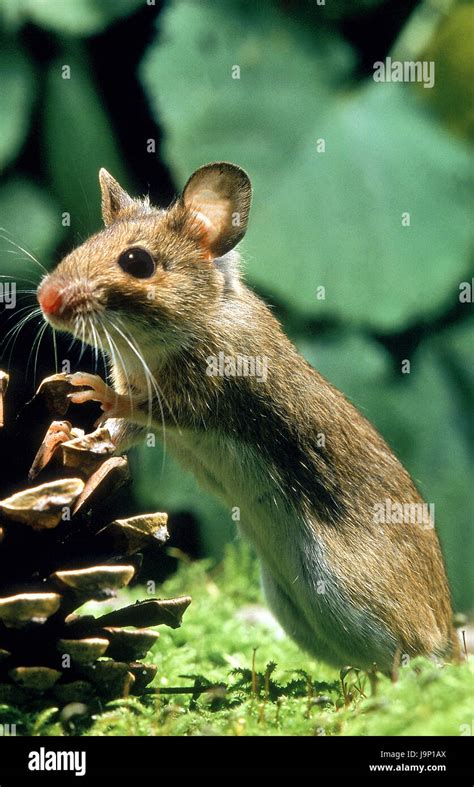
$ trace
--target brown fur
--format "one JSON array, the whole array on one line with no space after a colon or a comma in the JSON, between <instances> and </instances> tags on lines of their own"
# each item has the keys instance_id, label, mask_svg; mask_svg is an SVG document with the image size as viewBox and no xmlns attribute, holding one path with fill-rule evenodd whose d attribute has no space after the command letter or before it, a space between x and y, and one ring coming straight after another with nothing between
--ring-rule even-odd
<instances>
[{"instance_id":1,"label":"brown fur","mask_svg":"<svg viewBox=\"0 0 474 787\"><path fill-rule=\"evenodd\" d=\"M160 386L160 405L154 402L153 421L158 430L160 423L203 437L215 434L224 454L230 444L242 446L242 463L255 454L272 482L255 501L256 507L268 498L268 507L281 517L281 507L297 515L296 531L291 537L297 542L305 522L311 526L314 541L321 544L344 603L363 616L366 612L393 640L381 666L387 671L396 652L445 656L458 655L459 646L453 627L449 589L436 532L416 524L375 523L373 507L388 498L394 503L423 503L410 477L378 433L345 397L320 375L297 352L268 308L233 274L227 277L214 258L232 248L245 232L250 202L250 185L239 169L235 177L231 165L220 163L200 170L192 176L182 198L166 212L150 207L148 201L132 200L107 173L101 172L105 229L70 254L50 277L64 293L64 313L50 321L59 328L71 331L71 319L78 311L121 316L132 334L140 337L140 345ZM337 662L352 652L361 667L373 661L370 636L351 628L336 603L328 604L319 631L328 644L327 659ZM264 383L251 377L215 377L206 375L206 359L220 353L268 357L268 377ZM115 265L118 257L128 246L145 246L158 262L152 279L136 280ZM117 391L144 395L144 377L126 346L121 348L127 359L128 377L117 363L113 369ZM272 566L271 533L254 533L254 544ZM199 219L199 204L211 194L211 218L216 224L204 225ZM241 231L227 225L235 210L243 216ZM291 587L280 580L282 595L292 595ZM219 493L221 481L214 475L210 480ZM212 214L213 199L222 213ZM321 447L316 436L325 435L325 445Z\"/></svg>"}]
</instances>

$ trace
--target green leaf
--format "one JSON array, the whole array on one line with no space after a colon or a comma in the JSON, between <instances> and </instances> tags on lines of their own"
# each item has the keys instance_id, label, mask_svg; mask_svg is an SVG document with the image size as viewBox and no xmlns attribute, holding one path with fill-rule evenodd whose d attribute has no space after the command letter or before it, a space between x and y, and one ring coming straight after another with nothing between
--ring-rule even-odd
<instances>
[{"instance_id":1,"label":"green leaf","mask_svg":"<svg viewBox=\"0 0 474 787\"><path fill-rule=\"evenodd\" d=\"M110 24L119 18L130 14L143 5L145 0L90 0L0 0L0 17L9 28L14 29L29 21L49 30L67 35L80 36L85 36L101 32Z\"/></svg>"},{"instance_id":2,"label":"green leaf","mask_svg":"<svg viewBox=\"0 0 474 787\"><path fill-rule=\"evenodd\" d=\"M52 185L61 205L61 210L71 214L71 229L84 238L100 226L100 192L98 182L99 167L104 167L126 186L126 177L114 134L80 50L74 48L51 66L47 79L45 118L45 152ZM70 66L70 79L63 79L63 65Z\"/></svg>"},{"instance_id":3,"label":"green leaf","mask_svg":"<svg viewBox=\"0 0 474 787\"><path fill-rule=\"evenodd\" d=\"M472 483L472 407L474 400L474 380L465 370L469 368L474 340L474 325L472 321L446 331L439 336L422 342L412 360L410 373L394 378L388 357L382 347L359 336L351 336L341 340L309 342L306 338L297 345L311 364L348 396L358 408L379 430L395 453L411 474L426 501L435 505L435 522L444 550L455 603L461 609L469 610L472 604L473 580L472 562L465 557L473 551L472 511L469 500Z\"/></svg>"},{"instance_id":4,"label":"green leaf","mask_svg":"<svg viewBox=\"0 0 474 787\"><path fill-rule=\"evenodd\" d=\"M436 65L437 90L425 90L419 85L420 96L439 116L453 132L474 143L473 91L474 51L472 44L474 36L474 4L470 3L454 3L450 8L448 14L443 14L441 24L434 24L433 36L419 58L423 61L434 61Z\"/></svg>"},{"instance_id":5,"label":"green leaf","mask_svg":"<svg viewBox=\"0 0 474 787\"><path fill-rule=\"evenodd\" d=\"M22 247L38 259L46 267L50 266L52 253L57 245L64 231L61 222L61 213L48 194L27 180L16 179L0 186L0 274L29 278L33 281L39 281L42 271L39 265L32 260L18 246Z\"/></svg>"},{"instance_id":6,"label":"green leaf","mask_svg":"<svg viewBox=\"0 0 474 787\"><path fill-rule=\"evenodd\" d=\"M33 69L29 62L20 49L3 45L0 50L0 171L11 161L15 158L25 140L29 124L30 113L33 101L34 81Z\"/></svg>"},{"instance_id":7,"label":"green leaf","mask_svg":"<svg viewBox=\"0 0 474 787\"><path fill-rule=\"evenodd\" d=\"M219 5L205 0L199 4L185 1L172 4L162 17L161 33L151 46L142 66L142 77L157 119L164 124L169 136L166 153L179 180L184 181L192 169L205 160L214 160L216 148L221 156L230 156L234 151L245 156L245 165L256 170L255 177L271 175L276 151L287 157L291 156L297 138L309 134L312 127L312 113L303 111L310 94L323 112L328 103L330 82L346 73L351 60L348 48L327 35L318 37L318 44L315 49L312 31L307 31L275 9L249 2L237 4L226 0ZM233 66L241 67L241 79L232 79Z\"/></svg>"},{"instance_id":8,"label":"green leaf","mask_svg":"<svg viewBox=\"0 0 474 787\"><path fill-rule=\"evenodd\" d=\"M342 94L331 85L341 79L350 57L337 40L330 55L326 37L311 34L299 23L266 6L230 3L215 4L204 1L199 4L175 1L163 16L160 32L142 64L142 78L156 116L166 131L165 154L180 187L195 167L209 160L232 160L248 169L254 185L253 209L244 249L249 255L248 275L252 282L304 316L341 319L383 330L393 329L412 320L431 317L455 302L471 244L469 188L472 184L469 155L464 146L426 117L409 89L396 84L371 82L356 91ZM316 289L325 286L325 300L316 299ZM401 226L403 213L410 213L410 226ZM240 66L240 79L232 79L232 67ZM325 141L325 152L318 152L317 140Z\"/></svg>"}]
</instances>

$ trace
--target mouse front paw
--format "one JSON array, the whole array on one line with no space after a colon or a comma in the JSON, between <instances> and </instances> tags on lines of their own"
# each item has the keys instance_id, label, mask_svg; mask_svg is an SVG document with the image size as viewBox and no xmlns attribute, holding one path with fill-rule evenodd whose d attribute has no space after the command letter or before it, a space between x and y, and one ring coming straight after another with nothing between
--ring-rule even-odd
<instances>
[{"instance_id":1,"label":"mouse front paw","mask_svg":"<svg viewBox=\"0 0 474 787\"><path fill-rule=\"evenodd\" d=\"M134 402L133 397L119 394L98 375L90 373L77 372L67 376L67 380L71 385L80 387L84 386L88 386L88 390L82 390L75 393L67 394L70 401L76 404L81 404L90 401L98 401L104 414L99 418L95 425L99 425L109 418L121 418L127 420L131 418L134 408Z\"/></svg>"}]
</instances>

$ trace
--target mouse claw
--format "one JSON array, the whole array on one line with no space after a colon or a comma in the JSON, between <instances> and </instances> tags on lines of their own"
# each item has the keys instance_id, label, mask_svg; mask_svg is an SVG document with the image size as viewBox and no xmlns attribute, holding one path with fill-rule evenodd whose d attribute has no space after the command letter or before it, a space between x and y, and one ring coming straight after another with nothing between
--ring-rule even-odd
<instances>
[{"instance_id":1,"label":"mouse claw","mask_svg":"<svg viewBox=\"0 0 474 787\"><path fill-rule=\"evenodd\" d=\"M68 381L71 385L80 387L87 386L87 390L82 390L70 393L67 395L70 401L76 404L82 404L89 401L95 401L99 402L104 413L108 413L115 409L122 398L111 386L107 385L99 375L87 373L77 372L68 376Z\"/></svg>"},{"instance_id":2,"label":"mouse claw","mask_svg":"<svg viewBox=\"0 0 474 787\"><path fill-rule=\"evenodd\" d=\"M99 375L81 372L77 372L67 376L68 382L75 386L88 386L87 390L82 390L70 393L67 396L72 403L78 404L82 404L89 401L95 401L99 402L103 413L95 424L96 428L104 423L108 419L113 418L129 420L133 420L133 415L136 410L140 408L140 402L137 402L133 397L117 393L111 386L107 385Z\"/></svg>"},{"instance_id":3,"label":"mouse claw","mask_svg":"<svg viewBox=\"0 0 474 787\"><path fill-rule=\"evenodd\" d=\"M96 374L80 372L76 372L67 375L66 378L67 382L74 386L83 386L85 385L95 389L99 389L103 387L108 387L101 377Z\"/></svg>"},{"instance_id":4,"label":"mouse claw","mask_svg":"<svg viewBox=\"0 0 474 787\"><path fill-rule=\"evenodd\" d=\"M74 404L82 404L88 401L100 401L93 390L90 389L85 391L79 391L81 392L67 394L67 398Z\"/></svg>"}]
</instances>

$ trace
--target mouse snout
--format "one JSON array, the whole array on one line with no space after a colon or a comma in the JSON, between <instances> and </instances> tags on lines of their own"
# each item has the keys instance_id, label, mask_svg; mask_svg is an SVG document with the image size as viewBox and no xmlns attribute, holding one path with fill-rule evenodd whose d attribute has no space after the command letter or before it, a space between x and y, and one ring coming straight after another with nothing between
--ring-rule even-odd
<instances>
[{"instance_id":1,"label":"mouse snout","mask_svg":"<svg viewBox=\"0 0 474 787\"><path fill-rule=\"evenodd\" d=\"M38 301L42 310L45 315L60 315L64 307L64 299L60 288L52 281L47 279L40 287L38 291Z\"/></svg>"}]
</instances>

